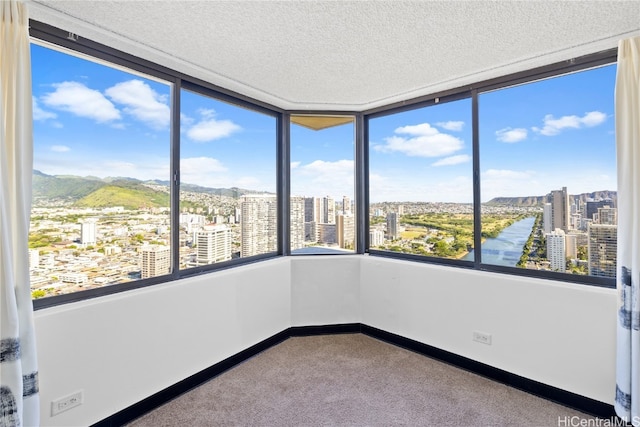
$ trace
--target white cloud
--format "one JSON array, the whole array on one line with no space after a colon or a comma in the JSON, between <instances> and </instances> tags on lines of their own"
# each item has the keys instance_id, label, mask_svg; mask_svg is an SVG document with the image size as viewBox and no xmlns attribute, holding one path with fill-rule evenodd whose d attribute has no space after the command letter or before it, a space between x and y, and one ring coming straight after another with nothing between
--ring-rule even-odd
<instances>
[{"instance_id":1,"label":"white cloud","mask_svg":"<svg viewBox=\"0 0 640 427\"><path fill-rule=\"evenodd\" d=\"M354 164L353 160L346 160L330 161L316 160L310 163L302 165L292 169L292 188L291 193L295 195L313 196L330 195L334 197L340 197L344 195L352 196L354 189Z\"/></svg>"},{"instance_id":2,"label":"white cloud","mask_svg":"<svg viewBox=\"0 0 640 427\"><path fill-rule=\"evenodd\" d=\"M386 176L373 171L370 175L371 203L387 201L442 202L469 203L473 200L473 184L471 176L449 176L440 180L431 177L422 179L413 174ZM423 185L428 180L429 186Z\"/></svg>"},{"instance_id":3,"label":"white cloud","mask_svg":"<svg viewBox=\"0 0 640 427\"><path fill-rule=\"evenodd\" d=\"M261 187L259 186L265 184L259 179L255 177L249 176L243 176L235 180L233 186L245 189L252 189L250 190L256 189Z\"/></svg>"},{"instance_id":4,"label":"white cloud","mask_svg":"<svg viewBox=\"0 0 640 427\"><path fill-rule=\"evenodd\" d=\"M446 122L440 122L436 123L436 125L450 131L461 131L463 127L464 123L463 121L448 121Z\"/></svg>"},{"instance_id":5,"label":"white cloud","mask_svg":"<svg viewBox=\"0 0 640 427\"><path fill-rule=\"evenodd\" d=\"M539 195L546 194L548 190L542 189L538 179L537 173L533 171L522 171L503 169L491 169L484 171L481 175L481 193L482 201L485 202L497 197L515 197Z\"/></svg>"},{"instance_id":6,"label":"white cloud","mask_svg":"<svg viewBox=\"0 0 640 427\"><path fill-rule=\"evenodd\" d=\"M422 136L435 135L439 133L439 131L431 126L429 123L421 123L423 124L405 126L395 129L395 133L402 134L407 134L417 136Z\"/></svg>"},{"instance_id":7,"label":"white cloud","mask_svg":"<svg viewBox=\"0 0 640 427\"><path fill-rule=\"evenodd\" d=\"M585 126L590 127L596 126L602 123L606 120L607 116L603 113L598 111L593 111L585 114L581 119L581 121Z\"/></svg>"},{"instance_id":8,"label":"white cloud","mask_svg":"<svg viewBox=\"0 0 640 427\"><path fill-rule=\"evenodd\" d=\"M209 157L195 157L191 158L183 158L180 163L181 167L181 174L191 174L197 171L205 171L209 173L214 172L226 172L227 168L217 159Z\"/></svg>"},{"instance_id":9,"label":"white cloud","mask_svg":"<svg viewBox=\"0 0 640 427\"><path fill-rule=\"evenodd\" d=\"M211 118L215 116L216 114L215 110L213 109L212 109L201 108L197 110L199 114L206 118Z\"/></svg>"},{"instance_id":10,"label":"white cloud","mask_svg":"<svg viewBox=\"0 0 640 427\"><path fill-rule=\"evenodd\" d=\"M275 187L275 178L267 173L266 177L260 175L261 171L255 171L256 175L234 175L239 170L233 166L228 167L217 159L209 157L194 157L181 159L181 182L187 184L194 184L206 187L215 188L225 188L238 187L258 191L269 191L273 192Z\"/></svg>"},{"instance_id":11,"label":"white cloud","mask_svg":"<svg viewBox=\"0 0 640 427\"><path fill-rule=\"evenodd\" d=\"M181 127L184 127L189 126L194 123L195 120L192 118L183 113L180 113L180 119Z\"/></svg>"},{"instance_id":12,"label":"white cloud","mask_svg":"<svg viewBox=\"0 0 640 427\"><path fill-rule=\"evenodd\" d=\"M125 161L107 161L103 164L109 169L120 172L116 175L111 176L135 176L128 173L128 172L136 170L136 165L133 163Z\"/></svg>"},{"instance_id":13,"label":"white cloud","mask_svg":"<svg viewBox=\"0 0 640 427\"><path fill-rule=\"evenodd\" d=\"M113 101L124 106L123 111L146 124L155 129L163 129L168 127L170 122L170 109L166 102L166 96L157 93L147 84L140 80L131 80L116 84L105 91L106 95Z\"/></svg>"},{"instance_id":14,"label":"white cloud","mask_svg":"<svg viewBox=\"0 0 640 427\"><path fill-rule=\"evenodd\" d=\"M413 136L409 138L395 135L384 139L386 144L374 146L374 150L382 152L399 152L408 156L419 157L437 157L449 155L459 150L463 147L463 141L456 137L441 132L427 123L417 125L400 127L395 130L396 134Z\"/></svg>"},{"instance_id":15,"label":"white cloud","mask_svg":"<svg viewBox=\"0 0 640 427\"><path fill-rule=\"evenodd\" d=\"M312 174L320 176L330 176L336 174L340 175L346 173L354 174L354 164L353 160L340 160L332 162L320 160L316 160L308 164L298 168L305 174Z\"/></svg>"},{"instance_id":16,"label":"white cloud","mask_svg":"<svg viewBox=\"0 0 640 427\"><path fill-rule=\"evenodd\" d=\"M483 178L496 179L501 179L520 180L532 178L531 177L533 173L530 171L522 171L490 169L481 174Z\"/></svg>"},{"instance_id":17,"label":"white cloud","mask_svg":"<svg viewBox=\"0 0 640 427\"><path fill-rule=\"evenodd\" d=\"M89 88L83 84L78 82L61 82L53 85L55 91L44 95L41 99L47 106L69 112L77 116L93 119L99 123L103 123L121 119L120 113L113 104L98 91Z\"/></svg>"},{"instance_id":18,"label":"white cloud","mask_svg":"<svg viewBox=\"0 0 640 427\"><path fill-rule=\"evenodd\" d=\"M32 104L33 120L42 120L53 119L57 117L55 113L43 110L38 104L36 97L32 97Z\"/></svg>"},{"instance_id":19,"label":"white cloud","mask_svg":"<svg viewBox=\"0 0 640 427\"><path fill-rule=\"evenodd\" d=\"M70 174L78 176L98 176L102 178L119 176L136 178L142 180L158 179L169 180L169 166L166 157L158 157L151 155L147 157L135 158L135 164L126 159L109 158L103 159L93 156L83 157L83 154L76 150L71 150L63 156L51 153L42 152L34 158L34 168L50 175L65 175ZM112 153L117 155L122 153Z\"/></svg>"},{"instance_id":20,"label":"white cloud","mask_svg":"<svg viewBox=\"0 0 640 427\"><path fill-rule=\"evenodd\" d=\"M528 131L524 128L517 128L513 129L509 127L502 129L495 132L498 141L509 143L513 143L521 141L527 138Z\"/></svg>"},{"instance_id":21,"label":"white cloud","mask_svg":"<svg viewBox=\"0 0 640 427\"><path fill-rule=\"evenodd\" d=\"M66 152L70 151L70 148L68 146L60 145L54 145L52 146L51 147L51 151L58 152Z\"/></svg>"},{"instance_id":22,"label":"white cloud","mask_svg":"<svg viewBox=\"0 0 640 427\"><path fill-rule=\"evenodd\" d=\"M227 137L236 132L241 130L243 128L229 120L215 120L215 111L211 109L201 109L197 111L202 115L203 119L191 127L187 132L187 136L194 141L199 142L207 142Z\"/></svg>"},{"instance_id":23,"label":"white cloud","mask_svg":"<svg viewBox=\"0 0 640 427\"><path fill-rule=\"evenodd\" d=\"M464 154L460 155L456 155L444 158L439 160L432 164L432 166L447 166L460 164L465 163L471 161L471 156Z\"/></svg>"},{"instance_id":24,"label":"white cloud","mask_svg":"<svg viewBox=\"0 0 640 427\"><path fill-rule=\"evenodd\" d=\"M606 114L598 111L586 112L585 115L581 117L575 115L565 116L555 119L552 114L545 115L543 121L544 125L542 128L532 127L532 130L546 136L551 136L559 134L564 129L579 129L583 127L591 127L596 126L604 122L607 118Z\"/></svg>"},{"instance_id":25,"label":"white cloud","mask_svg":"<svg viewBox=\"0 0 640 427\"><path fill-rule=\"evenodd\" d=\"M292 169L298 168L301 164L301 162L299 161L294 161L296 162L291 162L290 167Z\"/></svg>"}]
</instances>

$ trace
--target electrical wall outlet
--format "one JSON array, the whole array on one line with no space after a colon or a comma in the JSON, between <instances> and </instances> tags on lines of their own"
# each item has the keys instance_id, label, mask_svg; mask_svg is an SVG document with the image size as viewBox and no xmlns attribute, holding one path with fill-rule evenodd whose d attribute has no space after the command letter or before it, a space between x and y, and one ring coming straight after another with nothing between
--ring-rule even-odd
<instances>
[{"instance_id":1,"label":"electrical wall outlet","mask_svg":"<svg viewBox=\"0 0 640 427\"><path fill-rule=\"evenodd\" d=\"M51 402L51 416L57 415L60 413L83 404L83 391L81 390L72 394L62 397Z\"/></svg>"},{"instance_id":2,"label":"electrical wall outlet","mask_svg":"<svg viewBox=\"0 0 640 427\"><path fill-rule=\"evenodd\" d=\"M488 345L491 345L492 341L492 337L491 334L489 334L477 331L473 331L473 341L474 341Z\"/></svg>"}]
</instances>

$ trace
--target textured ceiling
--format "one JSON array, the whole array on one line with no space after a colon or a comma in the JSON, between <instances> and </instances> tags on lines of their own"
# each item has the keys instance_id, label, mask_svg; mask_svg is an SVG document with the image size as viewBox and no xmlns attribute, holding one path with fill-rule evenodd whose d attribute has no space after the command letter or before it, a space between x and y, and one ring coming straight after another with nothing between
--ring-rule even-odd
<instances>
[{"instance_id":1,"label":"textured ceiling","mask_svg":"<svg viewBox=\"0 0 640 427\"><path fill-rule=\"evenodd\" d=\"M29 3L31 18L141 57L285 109L296 110L340 110L359 111L615 47L619 39L640 34L640 0L626 1L204 1L67 1L33 0Z\"/></svg>"}]
</instances>

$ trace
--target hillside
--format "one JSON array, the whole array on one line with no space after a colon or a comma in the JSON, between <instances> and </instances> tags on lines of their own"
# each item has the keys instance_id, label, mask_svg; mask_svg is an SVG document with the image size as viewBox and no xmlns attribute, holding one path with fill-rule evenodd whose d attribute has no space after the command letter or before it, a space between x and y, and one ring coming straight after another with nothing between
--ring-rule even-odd
<instances>
[{"instance_id":1,"label":"hillside","mask_svg":"<svg viewBox=\"0 0 640 427\"><path fill-rule=\"evenodd\" d=\"M548 202L547 195L542 196L509 197L497 197L492 199L484 205L491 206L504 206L527 207L542 207L544 202ZM603 190L601 191L596 191L588 193L583 193L575 195L570 195L568 196L574 200L580 200L584 202L588 200L612 199L617 202L617 191Z\"/></svg>"},{"instance_id":2,"label":"hillside","mask_svg":"<svg viewBox=\"0 0 640 427\"><path fill-rule=\"evenodd\" d=\"M198 185L186 183L181 183L180 188L182 191L186 191L199 193L203 193L220 196L224 196L228 197L237 198L242 195L249 194L262 193L261 191L257 191L239 188L235 187L227 188L217 188L203 187Z\"/></svg>"},{"instance_id":3,"label":"hillside","mask_svg":"<svg viewBox=\"0 0 640 427\"><path fill-rule=\"evenodd\" d=\"M496 197L485 203L485 205L490 206L506 206L529 207L542 206L543 203L547 196L526 196L524 197Z\"/></svg>"},{"instance_id":4,"label":"hillside","mask_svg":"<svg viewBox=\"0 0 640 427\"><path fill-rule=\"evenodd\" d=\"M57 176L47 175L34 169L32 177L32 192L34 198L56 199L61 198L76 200L86 196L107 184L97 179L72 176Z\"/></svg>"},{"instance_id":5,"label":"hillside","mask_svg":"<svg viewBox=\"0 0 640 427\"><path fill-rule=\"evenodd\" d=\"M93 192L77 201L75 205L79 207L89 207L98 208L103 207L122 206L127 209L135 209L157 207L169 207L169 194L162 192L153 190L140 184L130 184L128 185L105 185Z\"/></svg>"}]
</instances>

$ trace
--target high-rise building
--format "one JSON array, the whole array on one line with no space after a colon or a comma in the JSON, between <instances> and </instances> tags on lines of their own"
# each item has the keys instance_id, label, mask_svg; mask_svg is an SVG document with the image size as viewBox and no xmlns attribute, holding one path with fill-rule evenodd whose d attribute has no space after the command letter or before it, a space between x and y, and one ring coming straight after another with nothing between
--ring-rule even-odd
<instances>
[{"instance_id":1,"label":"high-rise building","mask_svg":"<svg viewBox=\"0 0 640 427\"><path fill-rule=\"evenodd\" d=\"M617 255L617 225L605 224L597 224L591 223L588 229L588 266L589 274L593 276L612 277L616 277Z\"/></svg>"},{"instance_id":2,"label":"high-rise building","mask_svg":"<svg viewBox=\"0 0 640 427\"><path fill-rule=\"evenodd\" d=\"M552 224L553 226L552 207L551 203L545 203L543 207L543 230L545 235L550 233L553 229Z\"/></svg>"},{"instance_id":3,"label":"high-rise building","mask_svg":"<svg viewBox=\"0 0 640 427\"><path fill-rule=\"evenodd\" d=\"M322 209L321 209L319 222L322 223L335 224L335 202L333 198L329 196L327 196L322 199Z\"/></svg>"},{"instance_id":4,"label":"high-rise building","mask_svg":"<svg viewBox=\"0 0 640 427\"><path fill-rule=\"evenodd\" d=\"M369 239L370 239L369 244L369 246L373 248L374 247L382 246L384 242L384 233L382 230L376 229L371 229Z\"/></svg>"},{"instance_id":5,"label":"high-rise building","mask_svg":"<svg viewBox=\"0 0 640 427\"><path fill-rule=\"evenodd\" d=\"M572 259L576 259L578 253L577 234L565 234L565 254L567 258Z\"/></svg>"},{"instance_id":6,"label":"high-rise building","mask_svg":"<svg viewBox=\"0 0 640 427\"><path fill-rule=\"evenodd\" d=\"M612 208L607 205L603 207L597 209L597 223L600 224L617 225L617 208Z\"/></svg>"},{"instance_id":7,"label":"high-rise building","mask_svg":"<svg viewBox=\"0 0 640 427\"><path fill-rule=\"evenodd\" d=\"M304 222L317 222L320 217L319 206L320 202L318 198L314 197L304 197Z\"/></svg>"},{"instance_id":8,"label":"high-rise building","mask_svg":"<svg viewBox=\"0 0 640 427\"><path fill-rule=\"evenodd\" d=\"M574 213L570 215L570 229L573 230L578 229L581 227L582 221L582 215L579 213Z\"/></svg>"},{"instance_id":9,"label":"high-rise building","mask_svg":"<svg viewBox=\"0 0 640 427\"><path fill-rule=\"evenodd\" d=\"M40 260L39 249L30 249L28 250L29 258L29 270L32 270L40 266Z\"/></svg>"},{"instance_id":10,"label":"high-rise building","mask_svg":"<svg viewBox=\"0 0 640 427\"><path fill-rule=\"evenodd\" d=\"M290 202L290 243L292 251L304 247L305 235L305 216L306 212L305 207L305 198L301 197L291 197Z\"/></svg>"},{"instance_id":11,"label":"high-rise building","mask_svg":"<svg viewBox=\"0 0 640 427\"><path fill-rule=\"evenodd\" d=\"M546 235L547 251L547 257L550 263L550 267L552 271L565 272L566 270L566 259L565 236L565 232L557 227L554 231Z\"/></svg>"},{"instance_id":12,"label":"high-rise building","mask_svg":"<svg viewBox=\"0 0 640 427\"><path fill-rule=\"evenodd\" d=\"M393 240L398 238L400 234L399 228L399 215L394 212L389 212L386 217L387 231L387 236L389 240Z\"/></svg>"},{"instance_id":13,"label":"high-rise building","mask_svg":"<svg viewBox=\"0 0 640 427\"><path fill-rule=\"evenodd\" d=\"M263 195L245 195L241 197L241 257L245 257L277 251L277 196L265 194Z\"/></svg>"},{"instance_id":14,"label":"high-rise building","mask_svg":"<svg viewBox=\"0 0 640 427\"><path fill-rule=\"evenodd\" d=\"M317 228L316 226L321 216L320 212L321 210L321 199L314 197L304 197L304 240L310 242L318 242Z\"/></svg>"},{"instance_id":15,"label":"high-rise building","mask_svg":"<svg viewBox=\"0 0 640 427\"><path fill-rule=\"evenodd\" d=\"M232 259L232 238L231 229L225 225L217 225L213 226L209 225L204 227L204 229L195 233L196 251L196 266L211 264L226 261Z\"/></svg>"},{"instance_id":16,"label":"high-rise building","mask_svg":"<svg viewBox=\"0 0 640 427\"><path fill-rule=\"evenodd\" d=\"M585 215L587 219L592 220L594 219L594 215L598 213L598 209L607 206L614 208L613 200L609 199L602 199L597 201L591 200L586 201L586 213Z\"/></svg>"},{"instance_id":17,"label":"high-rise building","mask_svg":"<svg viewBox=\"0 0 640 427\"><path fill-rule=\"evenodd\" d=\"M305 222L304 224L305 236L305 241L310 242L317 242L318 240L318 236L317 223L315 222Z\"/></svg>"},{"instance_id":18,"label":"high-rise building","mask_svg":"<svg viewBox=\"0 0 640 427\"><path fill-rule=\"evenodd\" d=\"M566 186L559 190L555 190L551 191L550 196L552 223L552 229L559 228L566 232L569 230L569 199Z\"/></svg>"},{"instance_id":19,"label":"high-rise building","mask_svg":"<svg viewBox=\"0 0 640 427\"><path fill-rule=\"evenodd\" d=\"M170 256L170 246L154 245L147 245L142 247L141 252L141 278L144 279L169 274L170 272L171 261Z\"/></svg>"},{"instance_id":20,"label":"high-rise building","mask_svg":"<svg viewBox=\"0 0 640 427\"><path fill-rule=\"evenodd\" d=\"M349 213L336 215L336 233L338 246L341 248L350 249L355 249L355 222L353 214Z\"/></svg>"},{"instance_id":21,"label":"high-rise building","mask_svg":"<svg viewBox=\"0 0 640 427\"><path fill-rule=\"evenodd\" d=\"M317 225L318 242L329 245L334 245L337 243L336 230L336 224L331 224L321 223Z\"/></svg>"},{"instance_id":22,"label":"high-rise building","mask_svg":"<svg viewBox=\"0 0 640 427\"><path fill-rule=\"evenodd\" d=\"M205 216L201 215L186 213L180 213L179 218L179 225L185 229L188 234L190 234L194 231L201 229L205 224Z\"/></svg>"},{"instance_id":23,"label":"high-rise building","mask_svg":"<svg viewBox=\"0 0 640 427\"><path fill-rule=\"evenodd\" d=\"M81 228L81 234L80 243L84 245L93 245L97 243L97 236L96 238L97 230L97 220L93 218L89 218L84 220L80 222Z\"/></svg>"},{"instance_id":24,"label":"high-rise building","mask_svg":"<svg viewBox=\"0 0 640 427\"><path fill-rule=\"evenodd\" d=\"M342 212L345 213L347 213L351 212L351 202L349 197L345 196L343 196L342 208Z\"/></svg>"}]
</instances>

